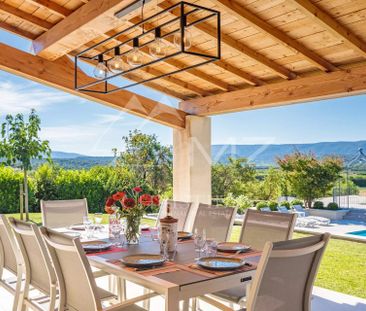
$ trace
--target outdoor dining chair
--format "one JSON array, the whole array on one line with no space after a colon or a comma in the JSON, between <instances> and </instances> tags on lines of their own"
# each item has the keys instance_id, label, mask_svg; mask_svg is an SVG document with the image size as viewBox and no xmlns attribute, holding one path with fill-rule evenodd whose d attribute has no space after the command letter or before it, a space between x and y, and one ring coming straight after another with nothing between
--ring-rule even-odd
<instances>
[{"instance_id":1,"label":"outdoor dining chair","mask_svg":"<svg viewBox=\"0 0 366 311\"><path fill-rule=\"evenodd\" d=\"M22 281L21 262L13 232L5 215L0 215L0 285L4 288L14 296L13 305L13 311L17 310Z\"/></svg>"},{"instance_id":2,"label":"outdoor dining chair","mask_svg":"<svg viewBox=\"0 0 366 311\"><path fill-rule=\"evenodd\" d=\"M55 231L49 228L41 227L41 232L45 241L54 266L59 286L59 311L73 310L74 311L101 311L105 310L112 311L137 311L146 310L134 304L136 303L151 298L157 294L151 293L121 302L117 300L115 295L102 289L97 286L91 270L91 268L79 238L71 237ZM102 301L108 301L111 305L107 307L102 307Z\"/></svg>"},{"instance_id":3,"label":"outdoor dining chair","mask_svg":"<svg viewBox=\"0 0 366 311\"><path fill-rule=\"evenodd\" d=\"M324 252L330 237L330 233L320 235L286 241L272 243L268 241L265 246L253 281L248 290L248 299L246 308L240 311L311 311L311 299L314 281Z\"/></svg>"},{"instance_id":4,"label":"outdoor dining chair","mask_svg":"<svg viewBox=\"0 0 366 311\"><path fill-rule=\"evenodd\" d=\"M164 200L161 205L160 208L156 224L157 227L159 225L159 221L160 219L165 217L166 216L167 208L168 203L170 206L170 210L171 216L177 219L178 219L177 228L178 231L184 231L190 210L191 210L192 203L190 202L185 202L170 200Z\"/></svg>"},{"instance_id":5,"label":"outdoor dining chair","mask_svg":"<svg viewBox=\"0 0 366 311\"><path fill-rule=\"evenodd\" d=\"M40 204L42 216L42 225L51 228L67 227L69 226L83 223L83 217L88 215L88 207L86 199L77 199L73 200L55 200L47 201L41 200Z\"/></svg>"},{"instance_id":6,"label":"outdoor dining chair","mask_svg":"<svg viewBox=\"0 0 366 311\"><path fill-rule=\"evenodd\" d=\"M262 250L266 242L270 241L272 242L283 241L291 239L296 221L296 214L264 212L248 209L245 214L240 237L240 242L250 246L257 250Z\"/></svg>"},{"instance_id":7,"label":"outdoor dining chair","mask_svg":"<svg viewBox=\"0 0 366 311\"><path fill-rule=\"evenodd\" d=\"M32 309L54 311L56 304L57 282L55 273L49 256L46 247L39 230L36 224L24 222L13 218L9 218L9 222L13 230L16 241L19 248L19 252L24 263L22 272L25 278L23 282L20 295L19 304L24 306L22 309L28 306ZM36 289L39 293L36 297L30 297L30 288L32 292Z\"/></svg>"},{"instance_id":8,"label":"outdoor dining chair","mask_svg":"<svg viewBox=\"0 0 366 311\"><path fill-rule=\"evenodd\" d=\"M262 250L267 242L285 241L291 239L296 221L296 214L286 214L270 212L264 212L248 209L245 214L244 220L240 237L240 242L250 246L254 249L258 250ZM241 306L244 306L246 302L246 289L248 282L240 286L231 288L226 290L213 293L210 297L222 299L233 304L237 304ZM218 304L215 300L210 302ZM208 298L205 300L209 300L212 298Z\"/></svg>"},{"instance_id":9,"label":"outdoor dining chair","mask_svg":"<svg viewBox=\"0 0 366 311\"><path fill-rule=\"evenodd\" d=\"M234 222L236 214L236 208L232 207L216 206L204 204L200 203L197 211L193 226L193 232L201 232L205 230L207 238L216 240L217 242L221 242L226 241L230 239L231 232Z\"/></svg>"}]
</instances>

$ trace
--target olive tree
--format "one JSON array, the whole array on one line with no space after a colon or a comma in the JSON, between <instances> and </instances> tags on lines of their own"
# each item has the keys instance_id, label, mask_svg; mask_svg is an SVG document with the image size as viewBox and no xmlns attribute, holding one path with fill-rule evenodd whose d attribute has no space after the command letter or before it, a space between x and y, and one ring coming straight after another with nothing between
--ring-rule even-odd
<instances>
[{"instance_id":1,"label":"olive tree","mask_svg":"<svg viewBox=\"0 0 366 311\"><path fill-rule=\"evenodd\" d=\"M318 159L311 153L307 154L298 152L288 155L281 159L276 159L279 166L284 172L290 186L292 192L298 197L304 200L306 207L311 208L313 200L327 194L335 183L340 177L343 166L343 162L341 158L335 157L326 157L322 159Z\"/></svg>"},{"instance_id":2,"label":"olive tree","mask_svg":"<svg viewBox=\"0 0 366 311\"><path fill-rule=\"evenodd\" d=\"M17 166L23 171L24 197L24 207L26 214L26 220L28 220L28 213L29 209L28 202L28 173L32 168L32 159L41 159L45 157L49 160L51 152L48 141L43 141L39 138L39 134L41 121L35 110L32 109L26 122L23 114L7 115L1 127L0 148L0 160L2 164Z\"/></svg>"}]
</instances>

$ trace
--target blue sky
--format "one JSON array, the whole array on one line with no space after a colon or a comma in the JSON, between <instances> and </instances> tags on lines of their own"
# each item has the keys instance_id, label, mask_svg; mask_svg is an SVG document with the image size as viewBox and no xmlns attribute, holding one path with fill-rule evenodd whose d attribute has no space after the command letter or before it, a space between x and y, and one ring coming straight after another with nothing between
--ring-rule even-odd
<instances>
[{"instance_id":1,"label":"blue sky","mask_svg":"<svg viewBox=\"0 0 366 311\"><path fill-rule=\"evenodd\" d=\"M164 144L172 144L172 129L96 103L91 102L4 72L0 71L0 120L8 113L28 113L31 108L35 108L41 117L42 121L42 137L49 140L53 150L79 153L89 155L111 155L111 149L115 147L122 149L121 137L136 128L146 133L155 133ZM309 103L216 116L212 118L212 144L259 144L308 143L326 141L353 141L366 139L365 117L366 113L366 95ZM173 106L177 106L177 101L140 85L132 90L143 95ZM0 31L0 41L18 48L29 51L30 43L13 35Z\"/></svg>"}]
</instances>

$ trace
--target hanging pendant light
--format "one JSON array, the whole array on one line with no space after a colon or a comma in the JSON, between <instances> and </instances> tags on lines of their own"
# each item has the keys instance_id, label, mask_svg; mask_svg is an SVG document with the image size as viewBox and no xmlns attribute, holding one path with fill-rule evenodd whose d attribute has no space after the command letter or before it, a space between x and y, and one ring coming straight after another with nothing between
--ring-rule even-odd
<instances>
[{"instance_id":1,"label":"hanging pendant light","mask_svg":"<svg viewBox=\"0 0 366 311\"><path fill-rule=\"evenodd\" d=\"M133 41L133 50L130 52L129 52L127 56L127 63L133 67L137 67L142 65L142 54L140 50L139 49L139 42L138 38L134 38Z\"/></svg>"},{"instance_id":2,"label":"hanging pendant light","mask_svg":"<svg viewBox=\"0 0 366 311\"><path fill-rule=\"evenodd\" d=\"M184 47L185 49L189 49L191 47L192 43L192 37L191 33L188 29L184 28L186 27L186 16L184 15L183 17L182 26L184 30ZM181 43L182 45L181 38L181 29L179 32L175 33L174 38L174 42L175 46L179 49L181 49Z\"/></svg>"},{"instance_id":3,"label":"hanging pendant light","mask_svg":"<svg viewBox=\"0 0 366 311\"><path fill-rule=\"evenodd\" d=\"M155 29L155 40L151 46L150 45L149 51L150 55L154 57L155 59L162 58L166 56L167 45L166 45L161 37L161 31L160 27L159 27Z\"/></svg>"},{"instance_id":4,"label":"hanging pendant light","mask_svg":"<svg viewBox=\"0 0 366 311\"><path fill-rule=\"evenodd\" d=\"M99 55L98 56L98 63L95 67L93 73L94 77L97 79L102 79L106 78L108 71L108 69L104 62L103 55L101 54Z\"/></svg>"},{"instance_id":5,"label":"hanging pendant light","mask_svg":"<svg viewBox=\"0 0 366 311\"><path fill-rule=\"evenodd\" d=\"M113 73L118 74L116 73L120 73L125 70L126 65L122 58L122 57L120 54L120 48L116 46L114 52L115 56L112 60L108 61L108 69Z\"/></svg>"}]
</instances>

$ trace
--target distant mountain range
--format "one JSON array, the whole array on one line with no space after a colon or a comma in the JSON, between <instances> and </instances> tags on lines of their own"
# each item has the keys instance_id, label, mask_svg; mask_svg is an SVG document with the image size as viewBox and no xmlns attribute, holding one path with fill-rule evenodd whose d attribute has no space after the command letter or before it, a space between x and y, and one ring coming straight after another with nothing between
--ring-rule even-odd
<instances>
[{"instance_id":1,"label":"distant mountain range","mask_svg":"<svg viewBox=\"0 0 366 311\"><path fill-rule=\"evenodd\" d=\"M362 148L366 151L366 140L364 141L348 142L324 142L308 144L280 144L276 145L272 144L266 145L212 145L212 158L214 162L227 162L228 157L236 158L241 157L247 158L258 166L267 166L276 165L276 157L282 157L287 154L297 151L304 152L311 152L320 157L335 155L343 157L347 161L357 154L359 149ZM89 168L96 165L109 165L113 163L113 157L107 157L87 156L75 153L62 152L58 151L53 151L52 157L56 163L66 168Z\"/></svg>"},{"instance_id":2,"label":"distant mountain range","mask_svg":"<svg viewBox=\"0 0 366 311\"><path fill-rule=\"evenodd\" d=\"M212 145L212 157L214 162L226 162L229 156L236 158L241 157L247 158L258 166L264 166L275 165L277 157L282 157L287 154L293 153L295 151L306 153L312 152L317 156L322 158L323 157L333 155L339 156L345 159L345 161L352 159L358 152L360 148L366 151L366 141L347 142L324 142L308 144L280 144L276 145L272 144L266 145Z\"/></svg>"}]
</instances>

